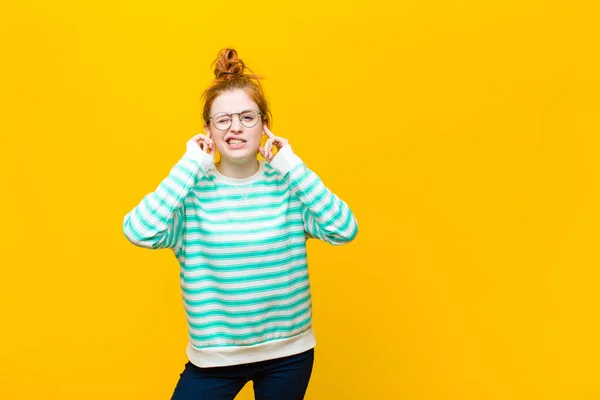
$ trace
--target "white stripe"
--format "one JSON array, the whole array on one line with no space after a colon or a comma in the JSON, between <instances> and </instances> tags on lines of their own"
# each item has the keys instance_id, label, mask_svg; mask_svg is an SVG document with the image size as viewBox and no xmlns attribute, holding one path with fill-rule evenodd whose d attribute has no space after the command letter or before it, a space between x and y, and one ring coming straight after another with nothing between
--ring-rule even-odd
<instances>
[{"instance_id":1,"label":"white stripe","mask_svg":"<svg viewBox=\"0 0 600 400\"><path fill-rule=\"evenodd\" d=\"M146 238L150 235L154 235L155 233L152 229L147 229L137 217L138 216L132 215L130 218L130 222L136 232L138 232L142 237L143 238L141 239ZM157 224L153 225L151 221L145 221L152 226L156 226L161 224L159 223L155 223ZM143 217L146 217L146 220L148 219L146 214L141 210L139 210Z\"/></svg>"},{"instance_id":2,"label":"white stripe","mask_svg":"<svg viewBox=\"0 0 600 400\"><path fill-rule=\"evenodd\" d=\"M239 301L254 300L261 299L261 298L285 294L308 285L308 279L305 281L299 282L292 285L280 289L263 291L258 293L226 295L215 293L204 293L197 295L189 295L186 293L182 293L184 299L191 301L214 300Z\"/></svg>"},{"instance_id":3,"label":"white stripe","mask_svg":"<svg viewBox=\"0 0 600 400\"><path fill-rule=\"evenodd\" d=\"M180 168L182 167L177 167L172 169L172 176L176 177L185 184L191 182L193 182L193 175L188 175L185 171ZM193 167L184 164L183 167L193 172L198 169L196 168L198 167Z\"/></svg>"},{"instance_id":4,"label":"white stripe","mask_svg":"<svg viewBox=\"0 0 600 400\"><path fill-rule=\"evenodd\" d=\"M249 198L242 196L250 194L247 192L242 192L239 199L225 199L217 201L203 202L201 200L192 202L201 206L203 210L209 211L218 209L234 207L239 205L246 206L260 206L290 204L298 205L299 201L296 199L291 201L288 192L281 196L274 196L255 198L256 197ZM217 195L223 195L220 191ZM251 192L253 195L255 192Z\"/></svg>"},{"instance_id":5,"label":"white stripe","mask_svg":"<svg viewBox=\"0 0 600 400\"><path fill-rule=\"evenodd\" d=\"M232 318L219 315L213 315L208 317L200 318L194 318L190 317L188 320L192 323L199 324L206 324L218 321L228 322L232 323L251 322L257 322L263 320L267 317L287 316L295 313L305 308L307 312L311 311L311 306L310 299L308 298L303 302L294 308L287 310L281 310L270 312L265 312L260 314L253 317L236 318Z\"/></svg>"},{"instance_id":6,"label":"white stripe","mask_svg":"<svg viewBox=\"0 0 600 400\"><path fill-rule=\"evenodd\" d=\"M225 218L237 219L241 221L248 218L253 218L271 215L279 215L283 212L291 208L300 208L302 203L299 201L290 201L279 205L279 207L268 209L257 208L252 210L245 210L239 211L232 209L223 212L211 213L211 210L195 208L186 208L186 216L196 216L206 222L217 221L221 221ZM246 206L246 202L239 202L237 203L229 203L230 205L237 206L241 205ZM204 204L202 207L206 208Z\"/></svg>"},{"instance_id":7,"label":"white stripe","mask_svg":"<svg viewBox=\"0 0 600 400\"><path fill-rule=\"evenodd\" d=\"M211 267L244 267L255 264L255 268L259 268L262 263L273 261L280 261L292 256L306 254L306 248L295 248L275 255L254 257L244 258L235 260L231 259L213 259L201 256L202 257L196 257L192 259L186 259L186 264L190 269L190 273L194 267L204 267L210 270ZM206 269L204 269L204 273L206 273Z\"/></svg>"},{"instance_id":8,"label":"white stripe","mask_svg":"<svg viewBox=\"0 0 600 400\"><path fill-rule=\"evenodd\" d=\"M281 277L275 278L260 279L247 281L227 283L220 283L208 280L187 284L185 283L181 286L191 290L207 288L214 288L223 290L234 289L240 289L256 287L279 284L297 278L306 276L308 280L308 275L306 270L300 270L292 274L288 274ZM252 276L257 274L257 270L253 270L245 276ZM264 272L261 269L260 272Z\"/></svg>"},{"instance_id":9,"label":"white stripe","mask_svg":"<svg viewBox=\"0 0 600 400\"><path fill-rule=\"evenodd\" d=\"M322 222L333 221L336 216L340 213L339 203L334 199L333 205L331 209L321 217L318 219ZM348 215L345 209L341 209L341 217L334 223L330 224L329 230L333 231L337 230L347 221ZM327 196L322 201L323 204L318 204L315 206L319 209L323 209L325 207L326 203L325 199L328 199Z\"/></svg>"},{"instance_id":10,"label":"white stripe","mask_svg":"<svg viewBox=\"0 0 600 400\"><path fill-rule=\"evenodd\" d=\"M294 245L302 243L306 243L304 237L289 237L279 242L272 242L264 244L260 244L250 245L242 247L222 248L219 247L215 248L197 244L192 245L188 244L186 247L188 254L201 253L205 254L208 256L215 254L215 255L228 254L234 254L257 251L282 249L290 245ZM261 235L259 239L263 240L268 237L265 235ZM280 235L270 235L270 237L276 237ZM227 240L231 243L231 238Z\"/></svg>"},{"instance_id":11,"label":"white stripe","mask_svg":"<svg viewBox=\"0 0 600 400\"><path fill-rule=\"evenodd\" d=\"M231 230L229 235L225 235L213 236L209 234L199 233L187 233L187 241L190 242L198 240L209 243L217 243L222 244L225 237L228 243L242 243L253 242L259 240L265 240L284 236L287 234L298 233L302 232L304 228L301 216L299 215L296 219L297 225L291 225L285 228L277 229L271 229L275 227L267 226L266 225L262 227L262 232L250 233L240 234L242 233L236 233L235 229ZM222 232L227 232L227 230L223 228ZM188 229L190 228L190 224L188 222ZM199 226L195 223L195 227Z\"/></svg>"},{"instance_id":12,"label":"white stripe","mask_svg":"<svg viewBox=\"0 0 600 400\"><path fill-rule=\"evenodd\" d=\"M287 217L284 215L270 220L258 222L253 222L251 225L242 223L242 221L223 224L212 224L205 220L200 221L194 220L186 220L186 226L188 230L199 228L213 232L231 232L234 236L237 229L246 229L250 226L257 231L264 230L272 228L276 228L288 222L298 221L301 224L302 218L300 213L295 213L292 215ZM221 237L218 241L222 241Z\"/></svg>"},{"instance_id":13,"label":"white stripe","mask_svg":"<svg viewBox=\"0 0 600 400\"><path fill-rule=\"evenodd\" d=\"M306 264L306 259L301 259L290 262L284 265L272 267L260 267L260 273L275 273L285 271L300 265ZM250 270L238 270L234 271L210 271L210 276L218 278L230 278L243 277L248 276ZM198 269L194 270L185 272L185 278L191 278L207 275L207 270L203 269ZM190 285L194 285L196 283L190 283Z\"/></svg>"},{"instance_id":14,"label":"white stripe","mask_svg":"<svg viewBox=\"0 0 600 400\"><path fill-rule=\"evenodd\" d=\"M169 215L168 216L169 205L175 203L176 200L168 193L164 189L160 195L166 201L162 204L159 203L157 197L153 196L148 196L146 205L148 209L144 209L144 215L151 215L149 211L150 210L154 211L158 214L164 219L168 219ZM155 216L150 216L155 220L157 220Z\"/></svg>"},{"instance_id":15,"label":"white stripe","mask_svg":"<svg viewBox=\"0 0 600 400\"><path fill-rule=\"evenodd\" d=\"M216 310L233 313L238 312L252 311L257 310L257 308L265 309L288 304L293 303L305 297L310 298L310 287L309 287L290 298L283 300L274 300L240 306L232 306L215 303L207 304L199 306L191 306L184 302L184 308L188 317L191 318L187 312L198 313L203 313Z\"/></svg>"},{"instance_id":16,"label":"white stripe","mask_svg":"<svg viewBox=\"0 0 600 400\"><path fill-rule=\"evenodd\" d=\"M287 191L289 186L286 182L281 185L265 185L249 187L247 186L235 186L229 187L223 186L217 183L218 190L214 190L215 183L209 180L202 180L195 186L192 191L195 197L200 201L205 198L214 199L215 194L231 196L229 195L241 195L250 193L265 194L271 196L275 196L272 192L284 192L283 197L288 195ZM268 179L264 179L265 182L272 183ZM206 190L207 186L211 188L210 190Z\"/></svg>"},{"instance_id":17,"label":"white stripe","mask_svg":"<svg viewBox=\"0 0 600 400\"><path fill-rule=\"evenodd\" d=\"M234 343L239 346L246 345L250 345L264 342L267 340L283 333L279 332L274 334L272 333L267 333L261 336L255 336L245 340L240 341L236 340L218 338L207 341L200 341L190 338L190 341L193 346L200 347L205 347L212 346L221 345L225 343ZM287 331L284 335L288 337L294 336L303 332L307 330L307 327L310 327L310 321L306 325L292 331Z\"/></svg>"},{"instance_id":18,"label":"white stripe","mask_svg":"<svg viewBox=\"0 0 600 400\"><path fill-rule=\"evenodd\" d=\"M256 327L236 329L227 327L220 326L204 329L195 329L191 327L189 329L190 332L196 335L208 335L217 333L241 335L250 334L261 334L265 329L277 327L287 328L288 326L305 319L310 316L310 310L306 310L308 311L295 318L283 321L273 321Z\"/></svg>"}]
</instances>

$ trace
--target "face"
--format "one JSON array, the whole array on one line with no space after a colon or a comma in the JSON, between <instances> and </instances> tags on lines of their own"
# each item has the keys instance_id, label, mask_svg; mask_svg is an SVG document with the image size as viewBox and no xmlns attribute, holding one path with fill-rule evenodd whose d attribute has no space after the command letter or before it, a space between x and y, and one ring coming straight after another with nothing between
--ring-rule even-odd
<instances>
[{"instance_id":1,"label":"face","mask_svg":"<svg viewBox=\"0 0 600 400\"><path fill-rule=\"evenodd\" d=\"M220 153L222 159L232 162L238 163L250 160L255 160L261 141L263 126L262 117L259 113L255 126L247 127L253 124L251 115L243 114L236 114L248 110L260 111L256 103L242 90L236 90L223 93L216 98L211 106L210 117L217 116L221 113L235 114L231 116L231 125L225 130L216 129L215 123L223 122L223 118L217 119L214 118L209 121L209 124L204 127L207 132L210 132L217 149Z\"/></svg>"}]
</instances>

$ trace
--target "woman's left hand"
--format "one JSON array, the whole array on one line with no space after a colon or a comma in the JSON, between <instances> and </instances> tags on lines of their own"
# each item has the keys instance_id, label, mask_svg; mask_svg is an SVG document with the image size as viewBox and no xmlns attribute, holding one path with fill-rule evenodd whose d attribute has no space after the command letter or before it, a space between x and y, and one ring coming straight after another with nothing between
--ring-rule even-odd
<instances>
[{"instance_id":1,"label":"woman's left hand","mask_svg":"<svg viewBox=\"0 0 600 400\"><path fill-rule=\"evenodd\" d=\"M277 136L272 133L265 124L263 127L263 133L269 138L266 142L264 147L260 145L259 150L260 154L264 157L267 162L271 162L275 156L273 153L273 147L276 147L278 151L289 144L288 140Z\"/></svg>"}]
</instances>

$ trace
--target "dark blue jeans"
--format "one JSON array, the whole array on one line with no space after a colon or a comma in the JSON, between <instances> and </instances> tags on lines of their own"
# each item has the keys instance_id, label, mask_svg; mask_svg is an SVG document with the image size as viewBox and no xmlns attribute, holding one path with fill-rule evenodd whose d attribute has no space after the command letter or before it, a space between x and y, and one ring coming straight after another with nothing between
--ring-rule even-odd
<instances>
[{"instance_id":1,"label":"dark blue jeans","mask_svg":"<svg viewBox=\"0 0 600 400\"><path fill-rule=\"evenodd\" d=\"M314 360L314 348L305 352L295 355L253 363L230 366L202 368L196 366L188 361L175 389L171 400L233 400L248 381L253 380L255 400L303 400L311 376Z\"/></svg>"}]
</instances>

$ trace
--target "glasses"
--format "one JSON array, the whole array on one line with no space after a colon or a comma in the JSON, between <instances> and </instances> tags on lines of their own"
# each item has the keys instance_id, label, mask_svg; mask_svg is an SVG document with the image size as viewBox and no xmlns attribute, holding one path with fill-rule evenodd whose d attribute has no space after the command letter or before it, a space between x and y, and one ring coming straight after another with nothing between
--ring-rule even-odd
<instances>
[{"instance_id":1,"label":"glasses","mask_svg":"<svg viewBox=\"0 0 600 400\"><path fill-rule=\"evenodd\" d=\"M238 113L218 113L210 117L215 128L222 131L225 131L229 129L231 125L233 120L232 116L237 114L242 125L247 128L252 128L257 124L259 120L259 116L261 113L254 110L245 110Z\"/></svg>"}]
</instances>

